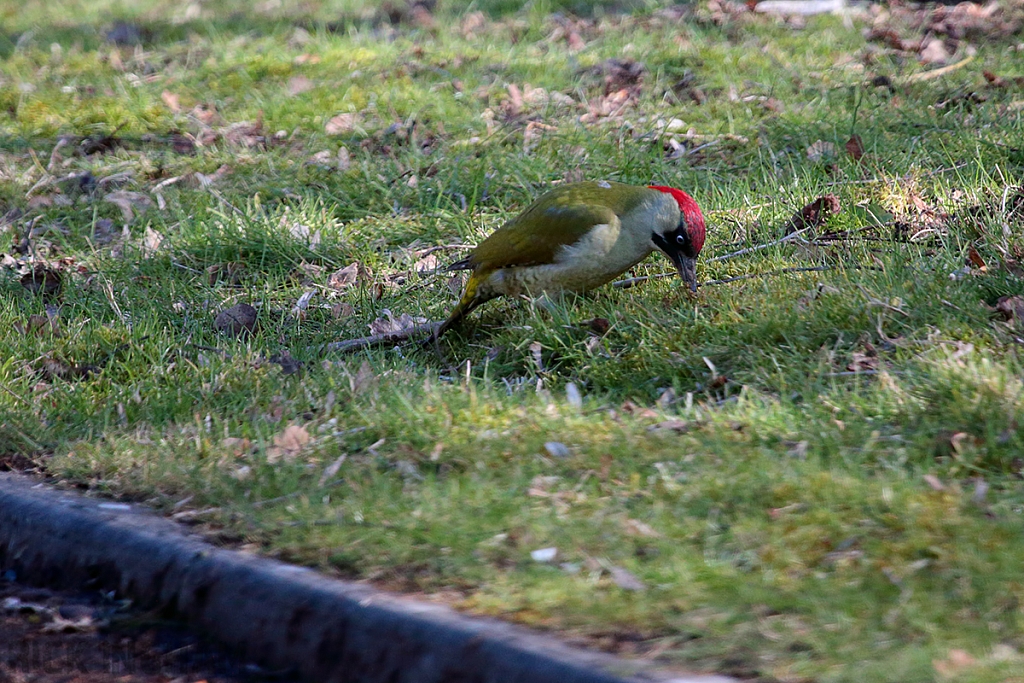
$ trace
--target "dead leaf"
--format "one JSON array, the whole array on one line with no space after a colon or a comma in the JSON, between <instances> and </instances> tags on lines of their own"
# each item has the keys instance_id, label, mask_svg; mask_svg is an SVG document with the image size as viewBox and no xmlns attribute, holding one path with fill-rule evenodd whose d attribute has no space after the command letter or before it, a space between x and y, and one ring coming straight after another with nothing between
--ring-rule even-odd
<instances>
[{"instance_id":1,"label":"dead leaf","mask_svg":"<svg viewBox=\"0 0 1024 683\"><path fill-rule=\"evenodd\" d=\"M229 262L227 263L214 264L206 268L207 277L209 286L214 286L218 284L224 284L235 287L241 285L245 274L245 264L238 262Z\"/></svg>"},{"instance_id":2,"label":"dead leaf","mask_svg":"<svg viewBox=\"0 0 1024 683\"><path fill-rule=\"evenodd\" d=\"M604 335L609 331L611 324L607 318L596 317L585 322L584 325L590 329L594 333L600 336Z\"/></svg>"},{"instance_id":3,"label":"dead leaf","mask_svg":"<svg viewBox=\"0 0 1024 683\"><path fill-rule=\"evenodd\" d=\"M925 474L922 478L929 486L931 488L936 491L944 491L946 487L945 486L938 477L932 474Z\"/></svg>"},{"instance_id":4,"label":"dead leaf","mask_svg":"<svg viewBox=\"0 0 1024 683\"><path fill-rule=\"evenodd\" d=\"M118 190L107 194L104 198L105 201L115 204L122 212L122 216L126 224L133 220L135 211L142 213L152 207L153 201L146 195L142 193L122 190Z\"/></svg>"},{"instance_id":5,"label":"dead leaf","mask_svg":"<svg viewBox=\"0 0 1024 683\"><path fill-rule=\"evenodd\" d=\"M364 360L360 366L355 376L350 378L350 387L353 394L362 394L375 380L375 376L371 367L368 362Z\"/></svg>"},{"instance_id":6,"label":"dead leaf","mask_svg":"<svg viewBox=\"0 0 1024 683\"><path fill-rule=\"evenodd\" d=\"M528 346L537 372L542 373L545 371L543 361L542 352L543 346L538 342L534 341Z\"/></svg>"},{"instance_id":7,"label":"dead leaf","mask_svg":"<svg viewBox=\"0 0 1024 683\"><path fill-rule=\"evenodd\" d=\"M964 670L972 667L977 664L977 660L964 650L956 649L951 649L948 654L946 659L942 660L933 660L933 665L937 673L944 678L955 678L962 674Z\"/></svg>"},{"instance_id":8,"label":"dead leaf","mask_svg":"<svg viewBox=\"0 0 1024 683\"><path fill-rule=\"evenodd\" d=\"M23 335L35 334L41 336L60 336L60 330L59 320L56 310L56 306L53 313L48 310L46 315L36 314L30 315L26 324L15 321L13 325L16 331Z\"/></svg>"},{"instance_id":9,"label":"dead leaf","mask_svg":"<svg viewBox=\"0 0 1024 683\"><path fill-rule=\"evenodd\" d=\"M63 278L60 271L42 264L36 264L33 269L22 276L20 282L23 287L33 294L38 294L47 299L56 298L62 290Z\"/></svg>"},{"instance_id":10,"label":"dead leaf","mask_svg":"<svg viewBox=\"0 0 1024 683\"><path fill-rule=\"evenodd\" d=\"M849 156L855 161L860 161L864 154L863 144L860 136L854 133L845 144L845 148Z\"/></svg>"},{"instance_id":11,"label":"dead leaf","mask_svg":"<svg viewBox=\"0 0 1024 683\"><path fill-rule=\"evenodd\" d=\"M330 119L325 126L325 132L329 135L338 135L351 132L355 128L356 120L356 115L353 113L343 113L335 116Z\"/></svg>"},{"instance_id":12,"label":"dead leaf","mask_svg":"<svg viewBox=\"0 0 1024 683\"><path fill-rule=\"evenodd\" d=\"M165 90L161 94L161 98L167 107L175 114L181 113L180 100L178 95Z\"/></svg>"},{"instance_id":13,"label":"dead leaf","mask_svg":"<svg viewBox=\"0 0 1024 683\"><path fill-rule=\"evenodd\" d=\"M614 583L620 588L631 591L643 591L648 587L641 580L632 573L625 569L614 565L609 565L607 568Z\"/></svg>"},{"instance_id":14,"label":"dead leaf","mask_svg":"<svg viewBox=\"0 0 1024 683\"><path fill-rule=\"evenodd\" d=\"M662 536L647 524L638 520L630 519L626 519L623 524L625 530L628 535L641 537L656 538Z\"/></svg>"},{"instance_id":15,"label":"dead leaf","mask_svg":"<svg viewBox=\"0 0 1024 683\"><path fill-rule=\"evenodd\" d=\"M293 97L308 91L315 87L313 82L307 77L302 75L291 77L287 84L287 91L289 95Z\"/></svg>"},{"instance_id":16,"label":"dead leaf","mask_svg":"<svg viewBox=\"0 0 1024 683\"><path fill-rule=\"evenodd\" d=\"M874 371L878 369L879 361L877 354L853 351L851 362L847 365L847 370L853 372L857 372Z\"/></svg>"},{"instance_id":17,"label":"dead leaf","mask_svg":"<svg viewBox=\"0 0 1024 683\"><path fill-rule=\"evenodd\" d=\"M122 231L114 227L114 221L105 218L103 219L98 219L93 226L91 239L94 245L103 246L111 243L123 236Z\"/></svg>"},{"instance_id":18,"label":"dead leaf","mask_svg":"<svg viewBox=\"0 0 1024 683\"><path fill-rule=\"evenodd\" d=\"M200 187L207 188L215 184L232 171L228 165L224 164L219 167L213 174L207 175L202 173L196 172L193 176Z\"/></svg>"},{"instance_id":19,"label":"dead leaf","mask_svg":"<svg viewBox=\"0 0 1024 683\"><path fill-rule=\"evenodd\" d=\"M305 319L307 310L312 297L316 294L316 290L306 290L300 297L290 311L290 315L294 318L301 320Z\"/></svg>"},{"instance_id":20,"label":"dead leaf","mask_svg":"<svg viewBox=\"0 0 1024 683\"><path fill-rule=\"evenodd\" d=\"M285 430L273 438L274 445L267 449L267 462L273 464L283 459L287 462L292 462L306 445L310 443L311 438L309 434L301 425L289 425Z\"/></svg>"},{"instance_id":21,"label":"dead leaf","mask_svg":"<svg viewBox=\"0 0 1024 683\"><path fill-rule=\"evenodd\" d=\"M143 258L149 258L163 248L165 240L162 234L147 226L143 238L141 249Z\"/></svg>"},{"instance_id":22,"label":"dead leaf","mask_svg":"<svg viewBox=\"0 0 1024 683\"><path fill-rule=\"evenodd\" d=\"M296 374L301 370L303 366L302 362L293 358L288 350L284 350L279 353L274 354L269 358L270 362L277 364L281 367L283 375L291 375Z\"/></svg>"},{"instance_id":23,"label":"dead leaf","mask_svg":"<svg viewBox=\"0 0 1024 683\"><path fill-rule=\"evenodd\" d=\"M836 194L829 194L820 197L806 205L793 215L786 224L784 234L790 234L805 229L812 229L818 227L824 223L828 217L841 211L841 204Z\"/></svg>"},{"instance_id":24,"label":"dead leaf","mask_svg":"<svg viewBox=\"0 0 1024 683\"><path fill-rule=\"evenodd\" d=\"M227 450L237 457L242 457L249 454L252 449L252 443L248 438L226 437L221 440L220 445L223 449Z\"/></svg>"},{"instance_id":25,"label":"dead leaf","mask_svg":"<svg viewBox=\"0 0 1024 683\"><path fill-rule=\"evenodd\" d=\"M1020 323L1024 322L1024 296L1004 296L999 298L994 309L1004 316L1004 320L1013 321Z\"/></svg>"},{"instance_id":26,"label":"dead leaf","mask_svg":"<svg viewBox=\"0 0 1024 683\"><path fill-rule=\"evenodd\" d=\"M987 271L987 266L977 249L972 246L970 246L968 250L968 261L971 266L981 271Z\"/></svg>"},{"instance_id":27,"label":"dead leaf","mask_svg":"<svg viewBox=\"0 0 1024 683\"><path fill-rule=\"evenodd\" d=\"M353 306L346 302L338 302L332 306L331 312L333 318L338 319L349 317L355 314L355 310Z\"/></svg>"},{"instance_id":28,"label":"dead leaf","mask_svg":"<svg viewBox=\"0 0 1024 683\"><path fill-rule=\"evenodd\" d=\"M389 309L381 309L386 317L380 317L373 321L369 326L371 334L378 335L392 334L409 330L418 324L422 324L428 322L426 318L410 316L407 312L396 318Z\"/></svg>"},{"instance_id":29,"label":"dead leaf","mask_svg":"<svg viewBox=\"0 0 1024 683\"><path fill-rule=\"evenodd\" d=\"M938 64L947 62L951 56L946 47L943 40L936 38L932 38L921 47L920 56L921 61L927 64Z\"/></svg>"},{"instance_id":30,"label":"dead leaf","mask_svg":"<svg viewBox=\"0 0 1024 683\"><path fill-rule=\"evenodd\" d=\"M305 163L308 165L316 165L328 167L332 164L334 155L328 150L323 150L310 156Z\"/></svg>"},{"instance_id":31,"label":"dead leaf","mask_svg":"<svg viewBox=\"0 0 1024 683\"><path fill-rule=\"evenodd\" d=\"M416 272L421 275L430 274L437 271L439 267L439 260L436 253L431 253L416 262L413 267Z\"/></svg>"},{"instance_id":32,"label":"dead leaf","mask_svg":"<svg viewBox=\"0 0 1024 683\"><path fill-rule=\"evenodd\" d=\"M456 299L460 297L464 287L465 275L464 273L454 273L446 282L446 287Z\"/></svg>"},{"instance_id":33,"label":"dead leaf","mask_svg":"<svg viewBox=\"0 0 1024 683\"><path fill-rule=\"evenodd\" d=\"M319 480L318 485L319 487L323 487L326 483L335 477L346 460L347 458L347 454L343 454L325 468Z\"/></svg>"},{"instance_id":34,"label":"dead leaf","mask_svg":"<svg viewBox=\"0 0 1024 683\"><path fill-rule=\"evenodd\" d=\"M346 147L342 146L338 148L337 157L337 170L342 172L347 171L351 168L351 161L349 152Z\"/></svg>"},{"instance_id":35,"label":"dead leaf","mask_svg":"<svg viewBox=\"0 0 1024 683\"><path fill-rule=\"evenodd\" d=\"M263 129L263 119L261 111L256 121L247 121L237 122L226 127L219 131L223 139L230 144L246 147L263 147L266 143L266 138Z\"/></svg>"},{"instance_id":36,"label":"dead leaf","mask_svg":"<svg viewBox=\"0 0 1024 683\"><path fill-rule=\"evenodd\" d=\"M811 162L816 163L824 160L826 161L836 156L836 148L833 143L819 140L808 147L806 151L807 157Z\"/></svg>"}]
</instances>

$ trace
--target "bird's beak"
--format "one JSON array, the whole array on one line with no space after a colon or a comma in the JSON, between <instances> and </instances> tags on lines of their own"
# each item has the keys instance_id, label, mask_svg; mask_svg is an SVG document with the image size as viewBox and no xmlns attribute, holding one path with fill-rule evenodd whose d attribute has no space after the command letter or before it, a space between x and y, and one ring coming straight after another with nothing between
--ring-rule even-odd
<instances>
[{"instance_id":1,"label":"bird's beak","mask_svg":"<svg viewBox=\"0 0 1024 683\"><path fill-rule=\"evenodd\" d=\"M684 256L680 258L680 263L676 264L680 274L685 283L689 286L690 290L695 293L698 289L698 285L696 277L696 259L690 258Z\"/></svg>"},{"instance_id":2,"label":"bird's beak","mask_svg":"<svg viewBox=\"0 0 1024 683\"><path fill-rule=\"evenodd\" d=\"M696 292L698 287L696 276L696 259L687 257L680 252L676 251L673 253L669 253L670 258L677 269L680 276L692 292Z\"/></svg>"}]
</instances>

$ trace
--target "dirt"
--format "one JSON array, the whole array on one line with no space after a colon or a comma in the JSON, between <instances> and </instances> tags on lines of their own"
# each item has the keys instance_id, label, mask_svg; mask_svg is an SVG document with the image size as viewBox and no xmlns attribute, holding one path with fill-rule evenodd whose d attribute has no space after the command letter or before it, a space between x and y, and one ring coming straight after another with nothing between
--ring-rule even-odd
<instances>
[{"instance_id":1,"label":"dirt","mask_svg":"<svg viewBox=\"0 0 1024 683\"><path fill-rule=\"evenodd\" d=\"M249 683L272 681L284 683L298 679L288 672L273 672L239 661L181 625L132 608L128 603L100 593L82 593L33 588L11 582L8 577L0 577L0 683L95 683L116 681L121 683Z\"/></svg>"}]
</instances>

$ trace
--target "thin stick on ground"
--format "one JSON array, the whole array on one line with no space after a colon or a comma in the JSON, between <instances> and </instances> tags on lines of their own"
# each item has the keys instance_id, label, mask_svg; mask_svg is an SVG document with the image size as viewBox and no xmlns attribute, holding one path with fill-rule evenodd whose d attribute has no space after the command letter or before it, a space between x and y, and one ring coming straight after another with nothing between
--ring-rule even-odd
<instances>
[{"instance_id":1,"label":"thin stick on ground","mask_svg":"<svg viewBox=\"0 0 1024 683\"><path fill-rule=\"evenodd\" d=\"M422 336L434 334L442 323L438 322L429 322L412 326L401 330L371 335L363 337L328 343L322 347L322 352L347 353L355 351L375 345L405 341Z\"/></svg>"},{"instance_id":2,"label":"thin stick on ground","mask_svg":"<svg viewBox=\"0 0 1024 683\"><path fill-rule=\"evenodd\" d=\"M742 249L709 259L705 263L713 263L723 261L752 253L794 240L814 226L808 226L771 242ZM612 286L616 288L628 288L652 279L658 279L676 276L677 272L668 272L647 276L641 276L613 282Z\"/></svg>"},{"instance_id":3,"label":"thin stick on ground","mask_svg":"<svg viewBox=\"0 0 1024 683\"><path fill-rule=\"evenodd\" d=\"M700 287L704 287L725 284L733 282L756 278L773 276L792 273L809 272L821 272L835 269L835 266L817 266L813 267L791 267L760 273L753 273L717 280L713 280L698 284Z\"/></svg>"}]
</instances>

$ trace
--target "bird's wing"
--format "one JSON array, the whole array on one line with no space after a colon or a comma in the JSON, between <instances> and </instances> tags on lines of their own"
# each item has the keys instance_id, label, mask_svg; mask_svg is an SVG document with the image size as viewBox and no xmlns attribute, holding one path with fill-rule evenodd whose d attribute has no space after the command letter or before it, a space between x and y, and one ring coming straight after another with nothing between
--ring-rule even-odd
<instances>
[{"instance_id":1,"label":"bird's wing","mask_svg":"<svg viewBox=\"0 0 1024 683\"><path fill-rule=\"evenodd\" d=\"M620 222L619 217L643 201L645 194L651 192L645 188L635 188L614 184L620 190L612 195L615 201L609 201L608 191L612 189L612 184L587 182L560 187L541 197L523 212L493 233L455 267L492 270L509 267L548 264L554 262L560 248L576 243L597 225L608 224L617 228Z\"/></svg>"}]
</instances>

